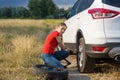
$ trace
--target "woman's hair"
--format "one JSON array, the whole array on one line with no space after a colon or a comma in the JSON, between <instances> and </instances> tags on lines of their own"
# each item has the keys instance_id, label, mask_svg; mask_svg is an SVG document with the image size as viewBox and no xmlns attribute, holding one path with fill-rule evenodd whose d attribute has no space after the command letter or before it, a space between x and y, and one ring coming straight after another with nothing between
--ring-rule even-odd
<instances>
[{"instance_id":1,"label":"woman's hair","mask_svg":"<svg viewBox=\"0 0 120 80\"><path fill-rule=\"evenodd\" d=\"M57 26L63 26L67 28L66 24L65 23L61 23Z\"/></svg>"}]
</instances>

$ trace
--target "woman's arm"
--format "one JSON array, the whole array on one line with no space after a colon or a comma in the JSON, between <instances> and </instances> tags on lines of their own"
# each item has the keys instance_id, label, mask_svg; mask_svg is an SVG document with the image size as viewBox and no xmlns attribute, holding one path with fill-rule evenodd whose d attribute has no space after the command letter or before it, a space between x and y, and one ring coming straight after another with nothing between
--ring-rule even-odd
<instances>
[{"instance_id":1,"label":"woman's arm","mask_svg":"<svg viewBox=\"0 0 120 80\"><path fill-rule=\"evenodd\" d=\"M59 46L60 46L61 50L65 50L66 48L64 44L61 36L57 36L56 38Z\"/></svg>"}]
</instances>

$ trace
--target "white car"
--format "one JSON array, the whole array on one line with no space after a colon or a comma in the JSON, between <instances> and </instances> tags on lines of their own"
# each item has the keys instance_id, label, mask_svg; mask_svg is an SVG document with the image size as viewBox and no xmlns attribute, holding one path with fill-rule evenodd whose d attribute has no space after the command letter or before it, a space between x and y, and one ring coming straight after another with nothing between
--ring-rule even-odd
<instances>
[{"instance_id":1,"label":"white car","mask_svg":"<svg viewBox=\"0 0 120 80\"><path fill-rule=\"evenodd\" d=\"M77 55L77 62L78 70L81 72L90 72L94 70L95 64L97 59L113 59L117 61L120 61L120 0L77 0L73 7L72 8L67 20L65 22L68 28L67 29L63 36L63 40L65 44L69 47L73 49L76 49Z\"/></svg>"}]
</instances>

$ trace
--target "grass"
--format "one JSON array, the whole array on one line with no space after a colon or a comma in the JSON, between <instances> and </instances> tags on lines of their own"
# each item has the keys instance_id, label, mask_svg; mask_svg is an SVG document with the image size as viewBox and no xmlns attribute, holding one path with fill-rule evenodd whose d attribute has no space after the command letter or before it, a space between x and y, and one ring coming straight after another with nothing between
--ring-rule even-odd
<instances>
[{"instance_id":1,"label":"grass","mask_svg":"<svg viewBox=\"0 0 120 80\"><path fill-rule=\"evenodd\" d=\"M90 76L92 80L120 80L120 68L118 67L120 67L119 63L113 63L115 64L111 63L113 64L109 63L105 63L101 64L97 65L99 64L95 65L97 66L95 70L97 72L95 72L91 74L88 75Z\"/></svg>"},{"instance_id":2,"label":"grass","mask_svg":"<svg viewBox=\"0 0 120 80\"><path fill-rule=\"evenodd\" d=\"M44 41L46 36L50 30L56 26L58 26L56 25L64 20L48 20L50 19L43 20L23 19L0 19L0 80L35 80L39 79L37 77L30 74L29 69L32 65L42 63L41 59L39 58L43 44Z\"/></svg>"},{"instance_id":3,"label":"grass","mask_svg":"<svg viewBox=\"0 0 120 80\"><path fill-rule=\"evenodd\" d=\"M42 60L39 58L43 44L44 41L46 36L50 30L54 28L59 23L64 21L65 20L61 20L49 19L43 20L25 19L0 19L0 80L42 80L35 76L31 75L31 74L29 69L32 65L42 63ZM91 73L87 75L92 79L90 80L120 80L120 69L117 67L110 64L103 64L98 66L96 70L98 72Z\"/></svg>"}]
</instances>

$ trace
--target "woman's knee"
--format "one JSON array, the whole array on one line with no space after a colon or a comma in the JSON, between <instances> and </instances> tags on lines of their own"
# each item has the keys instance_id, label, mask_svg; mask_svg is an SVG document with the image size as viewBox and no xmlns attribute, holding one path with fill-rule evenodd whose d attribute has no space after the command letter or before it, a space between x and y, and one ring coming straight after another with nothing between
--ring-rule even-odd
<instances>
[{"instance_id":1,"label":"woman's knee","mask_svg":"<svg viewBox=\"0 0 120 80\"><path fill-rule=\"evenodd\" d=\"M69 52L67 51L65 51L65 56L68 57L69 56Z\"/></svg>"}]
</instances>

